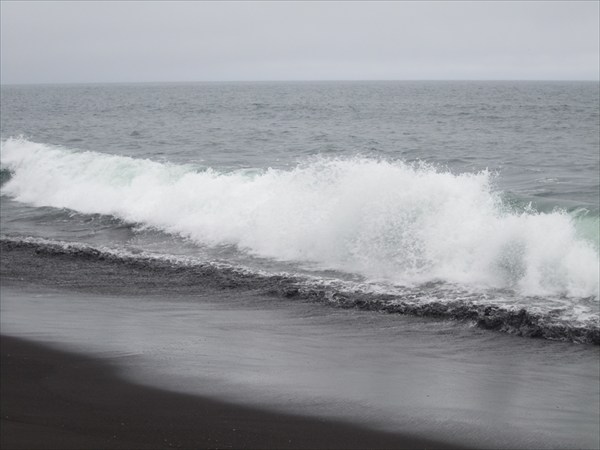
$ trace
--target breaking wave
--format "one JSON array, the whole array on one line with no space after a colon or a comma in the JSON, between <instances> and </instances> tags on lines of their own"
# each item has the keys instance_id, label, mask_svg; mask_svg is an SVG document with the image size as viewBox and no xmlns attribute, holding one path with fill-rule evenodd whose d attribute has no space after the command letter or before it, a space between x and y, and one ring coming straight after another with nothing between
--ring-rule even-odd
<instances>
[{"instance_id":1,"label":"breaking wave","mask_svg":"<svg viewBox=\"0 0 600 450\"><path fill-rule=\"evenodd\" d=\"M494 189L492 175L487 172L457 174L426 164L410 164L365 158L335 159L313 159L288 170L274 169L221 172L214 169L164 163L94 152L81 152L20 139L2 141L2 194L31 205L71 209L82 213L111 215L127 221L185 237L204 245L233 245L253 255L288 261L296 261L322 269L334 269L363 275L368 278L411 287L439 281L475 288L508 289L525 296L598 297L599 281L598 238L585 219L562 210L542 213L526 208L518 210L502 201L501 193Z\"/></svg>"}]
</instances>

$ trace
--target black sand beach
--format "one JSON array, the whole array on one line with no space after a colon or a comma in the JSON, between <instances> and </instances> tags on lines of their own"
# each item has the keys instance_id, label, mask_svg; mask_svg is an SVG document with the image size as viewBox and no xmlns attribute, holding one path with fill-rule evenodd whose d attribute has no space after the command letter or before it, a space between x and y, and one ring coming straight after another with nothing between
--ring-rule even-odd
<instances>
[{"instance_id":1,"label":"black sand beach","mask_svg":"<svg viewBox=\"0 0 600 450\"><path fill-rule=\"evenodd\" d=\"M109 367L98 360L52 349L17 338L2 336L1 345L1 449L113 449L129 448L290 448L303 449L340 448L397 448L415 449L454 448L446 444L418 439L406 435L377 432L346 424L254 409L195 396L184 395L136 385L123 380Z\"/></svg>"},{"instance_id":2,"label":"black sand beach","mask_svg":"<svg viewBox=\"0 0 600 450\"><path fill-rule=\"evenodd\" d=\"M37 247L3 245L0 255L2 344L1 403L2 449L67 448L483 448L598 448L598 354L595 346L521 338L474 328L460 323L344 309L262 294L241 283L217 283L213 274L131 262L78 253L48 253Z\"/></svg>"}]
</instances>

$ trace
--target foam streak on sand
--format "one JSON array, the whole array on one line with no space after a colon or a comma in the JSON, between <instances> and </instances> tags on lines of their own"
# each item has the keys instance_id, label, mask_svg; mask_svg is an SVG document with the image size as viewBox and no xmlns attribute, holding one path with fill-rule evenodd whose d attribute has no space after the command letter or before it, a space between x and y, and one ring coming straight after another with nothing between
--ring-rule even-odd
<instances>
[{"instance_id":1,"label":"foam streak on sand","mask_svg":"<svg viewBox=\"0 0 600 450\"><path fill-rule=\"evenodd\" d=\"M372 278L410 285L439 280L466 285L513 289L525 295L562 295L578 297L598 296L598 244L581 238L573 218L564 211L541 213L530 210L515 211L507 207L492 186L492 177L488 172L456 174L424 164L415 165L362 158L340 159L316 159L289 170L244 170L224 172L91 152L79 152L20 139L10 139L2 142L2 169L11 171L11 178L2 186L2 193L22 202L34 205L67 208L80 212L105 214L186 237L206 245L233 244L257 256L315 263L322 267L358 273Z\"/></svg>"}]
</instances>

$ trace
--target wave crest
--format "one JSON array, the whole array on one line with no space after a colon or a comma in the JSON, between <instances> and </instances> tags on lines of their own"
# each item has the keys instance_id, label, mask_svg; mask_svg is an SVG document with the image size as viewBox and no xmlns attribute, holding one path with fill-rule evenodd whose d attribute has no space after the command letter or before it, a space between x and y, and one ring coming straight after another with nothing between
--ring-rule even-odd
<instances>
[{"instance_id":1,"label":"wave crest","mask_svg":"<svg viewBox=\"0 0 600 450\"><path fill-rule=\"evenodd\" d=\"M282 260L302 261L319 267L359 273L371 279L413 285L439 280L475 287L510 288L524 295L598 296L598 246L578 235L575 219L564 211L544 212L511 210L493 188L492 177L488 172L456 174L425 164L409 164L363 158L339 159L315 159L289 170L246 170L224 172L91 152L79 152L20 139L8 139L2 143L2 168L13 174L2 186L2 194L32 205L74 209L79 212L107 214L189 238L206 245L233 244L254 255Z\"/></svg>"}]
</instances>

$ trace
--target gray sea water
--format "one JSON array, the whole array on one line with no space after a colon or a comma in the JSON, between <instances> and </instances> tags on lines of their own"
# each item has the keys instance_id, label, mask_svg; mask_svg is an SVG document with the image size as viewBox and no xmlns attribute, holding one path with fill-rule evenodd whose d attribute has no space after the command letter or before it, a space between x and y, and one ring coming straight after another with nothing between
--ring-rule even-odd
<instances>
[{"instance_id":1,"label":"gray sea water","mask_svg":"<svg viewBox=\"0 0 600 450\"><path fill-rule=\"evenodd\" d=\"M449 304L467 303L473 317L473 304L500 307L503 314L524 310L534 315L533 322L555 325L553 332L503 326L516 332L560 337L563 324L577 328L576 340L598 340L599 87L595 82L284 82L280 83L237 83L2 86L2 235L14 239L33 237L118 251L228 264L255 272L305 276L341 291L364 291L395 295L404 312L434 301L446 315Z\"/></svg>"},{"instance_id":2,"label":"gray sea water","mask_svg":"<svg viewBox=\"0 0 600 450\"><path fill-rule=\"evenodd\" d=\"M483 448L594 448L598 446L598 346L600 342L599 283L599 84L594 82L285 82L277 83L230 83L1 86L1 157L2 331L110 357L137 381L190 392L365 423L388 429L401 429Z\"/></svg>"}]
</instances>

